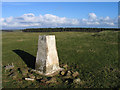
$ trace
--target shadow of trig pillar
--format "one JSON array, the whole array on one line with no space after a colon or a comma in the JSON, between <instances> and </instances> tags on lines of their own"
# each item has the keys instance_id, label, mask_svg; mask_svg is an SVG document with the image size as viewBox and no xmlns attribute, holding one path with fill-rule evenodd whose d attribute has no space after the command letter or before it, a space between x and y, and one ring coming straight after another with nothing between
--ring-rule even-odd
<instances>
[{"instance_id":1,"label":"shadow of trig pillar","mask_svg":"<svg viewBox=\"0 0 120 90\"><path fill-rule=\"evenodd\" d=\"M62 70L59 66L59 61L57 52L56 47L55 35L50 35L44 36L46 35L42 36L39 35L38 45L38 49L37 53L36 62L35 68L38 72L39 70L39 73L46 75L51 75L56 72Z\"/></svg>"}]
</instances>

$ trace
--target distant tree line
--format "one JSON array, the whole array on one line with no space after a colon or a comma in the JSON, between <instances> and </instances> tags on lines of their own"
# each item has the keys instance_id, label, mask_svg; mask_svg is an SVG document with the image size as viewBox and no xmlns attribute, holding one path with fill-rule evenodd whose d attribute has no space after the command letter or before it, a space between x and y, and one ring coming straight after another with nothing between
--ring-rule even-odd
<instances>
[{"instance_id":1,"label":"distant tree line","mask_svg":"<svg viewBox=\"0 0 120 90\"><path fill-rule=\"evenodd\" d=\"M13 30L1 30L4 32L13 32Z\"/></svg>"},{"instance_id":2,"label":"distant tree line","mask_svg":"<svg viewBox=\"0 0 120 90\"><path fill-rule=\"evenodd\" d=\"M119 31L119 29L117 28L31 28L22 30L24 32L94 32L107 31L111 31L109 30L115 31Z\"/></svg>"}]
</instances>

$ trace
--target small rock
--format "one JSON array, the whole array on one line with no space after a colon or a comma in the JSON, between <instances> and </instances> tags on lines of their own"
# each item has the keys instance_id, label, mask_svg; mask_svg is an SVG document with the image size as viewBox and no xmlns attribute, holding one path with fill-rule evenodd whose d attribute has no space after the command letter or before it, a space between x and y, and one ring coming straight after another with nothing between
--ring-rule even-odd
<instances>
[{"instance_id":1,"label":"small rock","mask_svg":"<svg viewBox=\"0 0 120 90\"><path fill-rule=\"evenodd\" d=\"M10 69L9 72L9 74L13 73L17 73L17 70L13 69Z\"/></svg>"},{"instance_id":2,"label":"small rock","mask_svg":"<svg viewBox=\"0 0 120 90\"><path fill-rule=\"evenodd\" d=\"M14 80L18 78L18 74L17 70L13 69L11 69L8 76L13 78Z\"/></svg>"},{"instance_id":3,"label":"small rock","mask_svg":"<svg viewBox=\"0 0 120 90\"><path fill-rule=\"evenodd\" d=\"M65 71L61 71L60 73L63 77L65 75Z\"/></svg>"},{"instance_id":4,"label":"small rock","mask_svg":"<svg viewBox=\"0 0 120 90\"><path fill-rule=\"evenodd\" d=\"M56 83L57 81L55 77L52 78L48 81L45 83Z\"/></svg>"},{"instance_id":5,"label":"small rock","mask_svg":"<svg viewBox=\"0 0 120 90\"><path fill-rule=\"evenodd\" d=\"M35 77L36 81L43 82L41 80L44 78L40 77L36 77L36 79Z\"/></svg>"},{"instance_id":6,"label":"small rock","mask_svg":"<svg viewBox=\"0 0 120 90\"><path fill-rule=\"evenodd\" d=\"M36 79L29 78L25 78L25 80L30 81L34 81Z\"/></svg>"},{"instance_id":7,"label":"small rock","mask_svg":"<svg viewBox=\"0 0 120 90\"><path fill-rule=\"evenodd\" d=\"M67 71L67 76L70 76L71 75L71 71Z\"/></svg>"},{"instance_id":8,"label":"small rock","mask_svg":"<svg viewBox=\"0 0 120 90\"><path fill-rule=\"evenodd\" d=\"M47 81L46 77L45 79L42 79L41 82L46 82Z\"/></svg>"},{"instance_id":9,"label":"small rock","mask_svg":"<svg viewBox=\"0 0 120 90\"><path fill-rule=\"evenodd\" d=\"M69 83L67 79L65 82L65 84L68 84Z\"/></svg>"},{"instance_id":10,"label":"small rock","mask_svg":"<svg viewBox=\"0 0 120 90\"><path fill-rule=\"evenodd\" d=\"M13 72L8 75L10 77L14 76L14 73Z\"/></svg>"},{"instance_id":11,"label":"small rock","mask_svg":"<svg viewBox=\"0 0 120 90\"><path fill-rule=\"evenodd\" d=\"M42 79L44 77L38 76L37 75L36 79Z\"/></svg>"},{"instance_id":12,"label":"small rock","mask_svg":"<svg viewBox=\"0 0 120 90\"><path fill-rule=\"evenodd\" d=\"M72 76L64 76L63 79L73 78L72 77Z\"/></svg>"},{"instance_id":13,"label":"small rock","mask_svg":"<svg viewBox=\"0 0 120 90\"><path fill-rule=\"evenodd\" d=\"M17 75L13 75L15 76L12 77L14 80L17 79Z\"/></svg>"},{"instance_id":14,"label":"small rock","mask_svg":"<svg viewBox=\"0 0 120 90\"><path fill-rule=\"evenodd\" d=\"M8 70L15 68L14 67L13 62L10 66L9 64L5 66L4 65L5 71Z\"/></svg>"},{"instance_id":15,"label":"small rock","mask_svg":"<svg viewBox=\"0 0 120 90\"><path fill-rule=\"evenodd\" d=\"M38 70L32 69L30 71L31 73L35 73L39 75L40 75L40 72Z\"/></svg>"},{"instance_id":16,"label":"small rock","mask_svg":"<svg viewBox=\"0 0 120 90\"><path fill-rule=\"evenodd\" d=\"M69 78L70 79L66 79L65 82L67 84L69 84L73 83L73 79Z\"/></svg>"},{"instance_id":17,"label":"small rock","mask_svg":"<svg viewBox=\"0 0 120 90\"><path fill-rule=\"evenodd\" d=\"M66 64L62 67L66 69L68 68L68 65Z\"/></svg>"},{"instance_id":18,"label":"small rock","mask_svg":"<svg viewBox=\"0 0 120 90\"><path fill-rule=\"evenodd\" d=\"M33 74L29 74L28 76L33 79L35 79L35 76Z\"/></svg>"},{"instance_id":19,"label":"small rock","mask_svg":"<svg viewBox=\"0 0 120 90\"><path fill-rule=\"evenodd\" d=\"M78 78L74 80L73 83L78 84L80 84L81 81L80 78Z\"/></svg>"},{"instance_id":20,"label":"small rock","mask_svg":"<svg viewBox=\"0 0 120 90\"><path fill-rule=\"evenodd\" d=\"M77 77L79 74L77 71L75 72L73 72L72 76L75 77Z\"/></svg>"}]
</instances>

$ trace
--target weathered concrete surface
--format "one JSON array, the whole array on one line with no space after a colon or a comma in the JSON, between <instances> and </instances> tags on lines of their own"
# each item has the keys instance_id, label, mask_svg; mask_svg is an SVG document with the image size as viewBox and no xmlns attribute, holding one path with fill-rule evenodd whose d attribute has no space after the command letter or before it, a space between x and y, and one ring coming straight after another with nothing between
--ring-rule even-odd
<instances>
[{"instance_id":1,"label":"weathered concrete surface","mask_svg":"<svg viewBox=\"0 0 120 90\"><path fill-rule=\"evenodd\" d=\"M45 36L46 35L42 36L39 36L38 45L38 49L36 61L36 65L35 66L36 70L37 70L42 74L46 75L50 75L62 69L59 67L59 61L57 52L56 47L55 35L51 35Z\"/></svg>"}]
</instances>

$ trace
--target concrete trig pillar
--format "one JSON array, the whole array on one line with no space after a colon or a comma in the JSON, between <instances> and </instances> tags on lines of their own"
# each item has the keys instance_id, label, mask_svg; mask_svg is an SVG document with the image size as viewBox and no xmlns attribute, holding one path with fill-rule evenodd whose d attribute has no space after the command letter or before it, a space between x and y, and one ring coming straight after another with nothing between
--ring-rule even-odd
<instances>
[{"instance_id":1,"label":"concrete trig pillar","mask_svg":"<svg viewBox=\"0 0 120 90\"><path fill-rule=\"evenodd\" d=\"M37 53L36 62L35 69L37 70L42 74L46 75L50 75L56 72L57 71L62 70L59 66L59 61L57 52L56 47L55 35L50 35L44 36L46 35L42 36L39 36L38 45L38 49Z\"/></svg>"}]
</instances>

